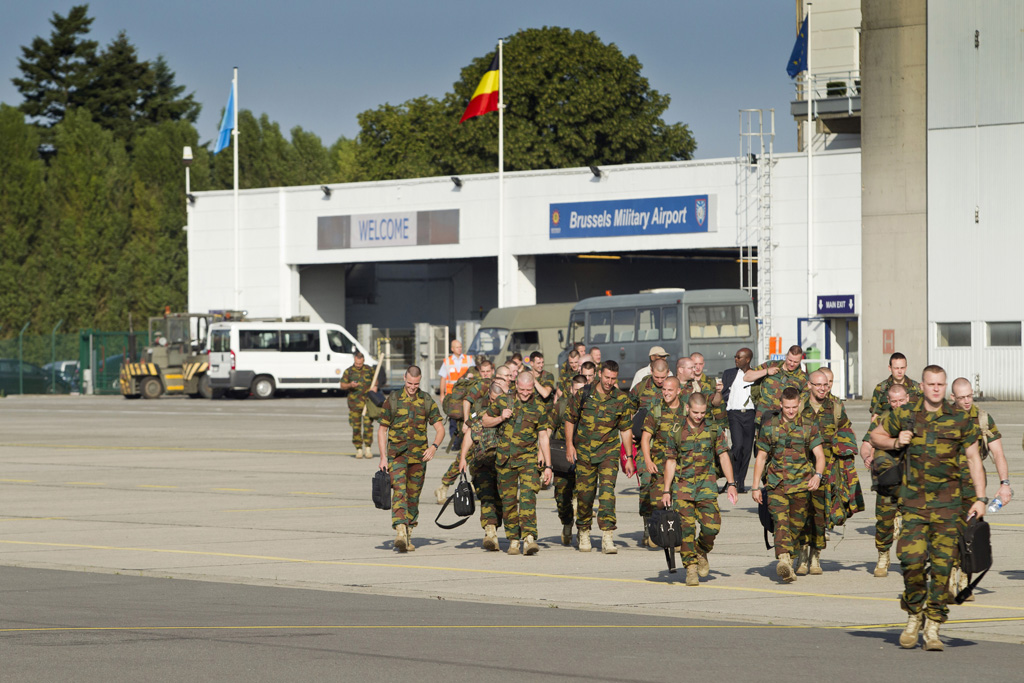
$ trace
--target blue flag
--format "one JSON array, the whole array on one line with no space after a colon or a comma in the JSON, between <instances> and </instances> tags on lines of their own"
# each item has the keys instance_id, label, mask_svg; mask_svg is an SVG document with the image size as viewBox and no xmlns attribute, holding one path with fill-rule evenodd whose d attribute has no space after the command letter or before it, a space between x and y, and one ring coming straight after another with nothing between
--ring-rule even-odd
<instances>
[{"instance_id":1,"label":"blue flag","mask_svg":"<svg viewBox=\"0 0 1024 683\"><path fill-rule=\"evenodd\" d=\"M800 72L807 70L808 19L806 16L796 39L787 67L787 73L791 78L795 78Z\"/></svg>"},{"instance_id":2,"label":"blue flag","mask_svg":"<svg viewBox=\"0 0 1024 683\"><path fill-rule=\"evenodd\" d=\"M213 153L215 155L230 145L234 119L234 88L232 87L228 100Z\"/></svg>"}]
</instances>

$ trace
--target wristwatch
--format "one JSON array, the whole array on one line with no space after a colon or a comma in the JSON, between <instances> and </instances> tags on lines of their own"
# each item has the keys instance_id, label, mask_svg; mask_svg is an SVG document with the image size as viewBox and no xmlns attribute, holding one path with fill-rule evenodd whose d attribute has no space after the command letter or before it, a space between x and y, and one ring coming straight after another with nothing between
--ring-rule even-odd
<instances>
[{"instance_id":1,"label":"wristwatch","mask_svg":"<svg viewBox=\"0 0 1024 683\"><path fill-rule=\"evenodd\" d=\"M735 487L737 486L735 482L728 482L727 481L726 488L731 487L729 486Z\"/></svg>"},{"instance_id":2,"label":"wristwatch","mask_svg":"<svg viewBox=\"0 0 1024 683\"><path fill-rule=\"evenodd\" d=\"M990 501L991 500L987 497L978 497L978 500L983 503L987 505Z\"/></svg>"},{"instance_id":3,"label":"wristwatch","mask_svg":"<svg viewBox=\"0 0 1024 683\"><path fill-rule=\"evenodd\" d=\"M1000 480L1000 484L1003 485L1010 486L1010 480L1008 479L1003 479L1005 480Z\"/></svg>"}]
</instances>

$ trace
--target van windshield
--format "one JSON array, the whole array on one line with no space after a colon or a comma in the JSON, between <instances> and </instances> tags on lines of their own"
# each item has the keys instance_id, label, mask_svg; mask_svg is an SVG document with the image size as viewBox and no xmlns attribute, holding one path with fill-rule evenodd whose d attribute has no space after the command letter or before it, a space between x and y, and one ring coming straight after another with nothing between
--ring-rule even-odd
<instances>
[{"instance_id":1,"label":"van windshield","mask_svg":"<svg viewBox=\"0 0 1024 683\"><path fill-rule=\"evenodd\" d=\"M509 331L508 329L500 328L480 328L469 347L468 354L475 356L480 355L493 356L500 352L504 347Z\"/></svg>"}]
</instances>

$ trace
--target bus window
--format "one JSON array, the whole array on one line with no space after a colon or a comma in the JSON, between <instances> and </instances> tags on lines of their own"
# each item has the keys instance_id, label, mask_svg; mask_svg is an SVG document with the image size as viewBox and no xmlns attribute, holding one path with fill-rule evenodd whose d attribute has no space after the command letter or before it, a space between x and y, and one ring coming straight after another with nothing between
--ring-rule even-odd
<instances>
[{"instance_id":1,"label":"bus window","mask_svg":"<svg viewBox=\"0 0 1024 683\"><path fill-rule=\"evenodd\" d=\"M239 332L239 340L240 350L279 350L279 333L275 330L251 330L241 329Z\"/></svg>"},{"instance_id":2,"label":"bus window","mask_svg":"<svg viewBox=\"0 0 1024 683\"><path fill-rule=\"evenodd\" d=\"M610 311L591 311L589 315L589 333L588 344L599 344L608 343L611 341L610 334L611 328Z\"/></svg>"},{"instance_id":3,"label":"bus window","mask_svg":"<svg viewBox=\"0 0 1024 683\"><path fill-rule=\"evenodd\" d=\"M638 310L637 341L641 342L656 341L660 340L659 309L655 308L647 308Z\"/></svg>"},{"instance_id":4,"label":"bus window","mask_svg":"<svg viewBox=\"0 0 1024 683\"><path fill-rule=\"evenodd\" d=\"M688 309L689 314L690 336L694 338L742 338L749 337L751 328L748 305L740 305L726 304L724 305L692 306Z\"/></svg>"},{"instance_id":5,"label":"bus window","mask_svg":"<svg viewBox=\"0 0 1024 683\"><path fill-rule=\"evenodd\" d=\"M315 330L309 331L286 331L282 332L282 343L281 350L285 352L320 352L320 344L319 331Z\"/></svg>"},{"instance_id":6,"label":"bus window","mask_svg":"<svg viewBox=\"0 0 1024 683\"><path fill-rule=\"evenodd\" d=\"M632 309L618 310L613 312L613 338L616 343L634 342L635 337L635 324L636 312L633 308Z\"/></svg>"},{"instance_id":7,"label":"bus window","mask_svg":"<svg viewBox=\"0 0 1024 683\"><path fill-rule=\"evenodd\" d=\"M520 331L512 333L509 347L510 353L519 352L526 360L530 353L540 349L539 331Z\"/></svg>"},{"instance_id":8,"label":"bus window","mask_svg":"<svg viewBox=\"0 0 1024 683\"><path fill-rule=\"evenodd\" d=\"M674 307L667 307L662 309L662 340L669 341L677 339L678 331L678 308Z\"/></svg>"},{"instance_id":9,"label":"bus window","mask_svg":"<svg viewBox=\"0 0 1024 683\"><path fill-rule=\"evenodd\" d=\"M568 347L572 348L576 343L580 342L585 343L585 313L581 311L579 312L573 312L569 324L569 339Z\"/></svg>"}]
</instances>

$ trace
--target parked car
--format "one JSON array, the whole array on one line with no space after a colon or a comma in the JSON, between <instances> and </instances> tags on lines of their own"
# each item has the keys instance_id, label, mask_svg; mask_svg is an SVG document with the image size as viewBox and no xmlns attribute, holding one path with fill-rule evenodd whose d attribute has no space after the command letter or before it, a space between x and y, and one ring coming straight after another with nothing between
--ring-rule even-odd
<instances>
[{"instance_id":1,"label":"parked car","mask_svg":"<svg viewBox=\"0 0 1024 683\"><path fill-rule=\"evenodd\" d=\"M41 367L45 372L50 373L55 369L58 375L63 377L69 384L73 393L80 392L80 365L78 360L64 360L45 364Z\"/></svg>"},{"instance_id":2,"label":"parked car","mask_svg":"<svg viewBox=\"0 0 1024 683\"><path fill-rule=\"evenodd\" d=\"M0 359L0 390L9 395L24 394L68 393L72 392L72 386L62 374L58 373L54 379L53 374L36 365L14 359Z\"/></svg>"}]
</instances>

